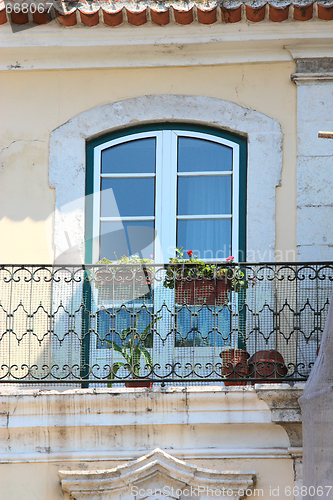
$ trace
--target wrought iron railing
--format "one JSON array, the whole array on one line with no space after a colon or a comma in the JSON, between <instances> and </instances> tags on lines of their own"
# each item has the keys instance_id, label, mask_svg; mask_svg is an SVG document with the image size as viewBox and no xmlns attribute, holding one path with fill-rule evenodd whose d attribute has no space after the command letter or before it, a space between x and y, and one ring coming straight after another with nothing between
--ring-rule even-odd
<instances>
[{"instance_id":1,"label":"wrought iron railing","mask_svg":"<svg viewBox=\"0 0 333 500\"><path fill-rule=\"evenodd\" d=\"M136 265L98 266L26 266L12 265L0 266L0 382L5 383L41 384L80 384L84 387L102 384L109 386L119 384L147 386L169 383L176 384L220 383L242 385L258 382L302 381L307 379L318 352L333 286L333 263L277 263L249 264L217 266L210 276L186 265L174 266L152 264L145 268Z\"/></svg>"}]
</instances>

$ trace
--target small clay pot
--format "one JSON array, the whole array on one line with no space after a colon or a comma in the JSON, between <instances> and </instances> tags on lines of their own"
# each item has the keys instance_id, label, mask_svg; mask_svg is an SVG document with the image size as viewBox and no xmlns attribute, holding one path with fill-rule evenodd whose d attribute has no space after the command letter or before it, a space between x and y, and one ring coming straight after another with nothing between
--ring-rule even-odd
<instances>
[{"instance_id":1,"label":"small clay pot","mask_svg":"<svg viewBox=\"0 0 333 500\"><path fill-rule=\"evenodd\" d=\"M243 386L247 384L246 378L248 374L248 366L247 361L249 357L249 353L242 349L226 349L219 354L222 360L222 376L226 378L242 379L238 381L224 381L225 386L234 386L243 385Z\"/></svg>"}]
</instances>

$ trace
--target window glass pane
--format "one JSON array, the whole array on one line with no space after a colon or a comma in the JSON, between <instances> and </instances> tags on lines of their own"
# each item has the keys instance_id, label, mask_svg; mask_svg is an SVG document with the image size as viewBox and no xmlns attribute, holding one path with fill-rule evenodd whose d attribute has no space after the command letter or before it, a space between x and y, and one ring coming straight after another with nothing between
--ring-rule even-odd
<instances>
[{"instance_id":1,"label":"window glass pane","mask_svg":"<svg viewBox=\"0 0 333 500\"><path fill-rule=\"evenodd\" d=\"M111 147L102 151L101 162L102 160L101 171L103 173L155 173L155 138L148 138L131 141Z\"/></svg>"},{"instance_id":2,"label":"window glass pane","mask_svg":"<svg viewBox=\"0 0 333 500\"><path fill-rule=\"evenodd\" d=\"M224 347L230 345L231 341L230 330L230 313L228 309L224 307L218 314L216 310L206 306L200 308L188 306L178 309L176 318L177 324L177 329L175 337L175 347Z\"/></svg>"},{"instance_id":3,"label":"window glass pane","mask_svg":"<svg viewBox=\"0 0 333 500\"><path fill-rule=\"evenodd\" d=\"M127 329L133 327L133 302L127 302L127 306L132 306L131 310L121 309L101 309L97 314L97 327L98 329L97 348L104 348L111 349L110 342L114 342L117 345L122 348L126 346L129 351L128 343L131 341L131 331L128 332L127 336L121 337L122 332ZM148 348L153 348L153 333L151 329L147 330L147 326L151 323L151 311L145 309L141 309L136 312L136 326L138 334L140 335L142 339L141 344ZM139 344L137 338L135 341L135 345Z\"/></svg>"},{"instance_id":4,"label":"window glass pane","mask_svg":"<svg viewBox=\"0 0 333 500\"><path fill-rule=\"evenodd\" d=\"M154 178L102 178L101 187L101 216L109 217L124 216L154 216Z\"/></svg>"},{"instance_id":5,"label":"window glass pane","mask_svg":"<svg viewBox=\"0 0 333 500\"><path fill-rule=\"evenodd\" d=\"M178 137L178 172L211 171L232 171L232 148L211 141L200 139L185 137Z\"/></svg>"},{"instance_id":6,"label":"window glass pane","mask_svg":"<svg viewBox=\"0 0 333 500\"><path fill-rule=\"evenodd\" d=\"M178 177L178 215L231 214L231 176L227 176L187 177Z\"/></svg>"},{"instance_id":7,"label":"window glass pane","mask_svg":"<svg viewBox=\"0 0 333 500\"><path fill-rule=\"evenodd\" d=\"M201 220L196 219L192 220L178 220L177 225L177 248L183 247L185 255L188 250L192 250L200 259L210 259L219 260L224 259L231 255L231 219L223 219L211 220L205 219Z\"/></svg>"},{"instance_id":8,"label":"window glass pane","mask_svg":"<svg viewBox=\"0 0 333 500\"><path fill-rule=\"evenodd\" d=\"M120 258L124 255L133 255L137 254L143 258L150 258L154 253L154 244L155 236L154 221L120 221L118 222L101 222L100 253L100 258L106 257L107 259L114 260Z\"/></svg>"}]
</instances>

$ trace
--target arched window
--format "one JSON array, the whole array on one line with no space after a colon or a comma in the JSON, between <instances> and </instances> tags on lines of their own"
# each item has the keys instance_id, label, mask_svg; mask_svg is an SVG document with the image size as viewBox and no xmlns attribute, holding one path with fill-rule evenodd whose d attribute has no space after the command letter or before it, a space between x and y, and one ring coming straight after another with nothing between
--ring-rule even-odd
<instances>
[{"instance_id":1,"label":"arched window","mask_svg":"<svg viewBox=\"0 0 333 500\"><path fill-rule=\"evenodd\" d=\"M86 194L93 194L93 202L87 207L86 220L86 262L95 262L104 257L113 260L124 255L138 254L146 259L153 255L156 262L166 262L174 253L174 247L183 247L185 251L192 250L203 260L223 260L233 254L236 260L242 260L245 255L246 185L246 139L217 129L174 123L154 126L135 127L92 140L87 145Z\"/></svg>"}]
</instances>

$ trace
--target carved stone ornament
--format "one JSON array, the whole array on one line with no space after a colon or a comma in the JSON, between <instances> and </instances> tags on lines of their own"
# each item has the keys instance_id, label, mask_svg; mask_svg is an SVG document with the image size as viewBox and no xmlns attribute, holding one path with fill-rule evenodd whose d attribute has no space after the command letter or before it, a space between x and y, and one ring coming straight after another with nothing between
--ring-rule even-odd
<instances>
[{"instance_id":1,"label":"carved stone ornament","mask_svg":"<svg viewBox=\"0 0 333 500\"><path fill-rule=\"evenodd\" d=\"M223 472L207 469L202 469L175 458L158 448L148 454L138 459L112 469L87 471L60 471L59 475L64 492L68 494L67 498L78 500L152 500L196 499L201 500L219 498L229 498L240 499L246 497L246 490L250 496L250 491L253 487L255 482L255 472L227 471Z\"/></svg>"}]
</instances>

